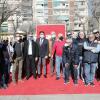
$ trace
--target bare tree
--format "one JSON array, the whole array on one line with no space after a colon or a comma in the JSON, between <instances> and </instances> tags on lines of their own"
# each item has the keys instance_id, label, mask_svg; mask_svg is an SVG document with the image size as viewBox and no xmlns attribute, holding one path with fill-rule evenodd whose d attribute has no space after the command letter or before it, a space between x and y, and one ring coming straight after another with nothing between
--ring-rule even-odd
<instances>
[{"instance_id":1,"label":"bare tree","mask_svg":"<svg viewBox=\"0 0 100 100\"><path fill-rule=\"evenodd\" d=\"M11 16L10 19L12 23L14 35L15 38L17 32L21 25L20 23L22 23L22 16L20 15L16 15L15 13L15 16Z\"/></svg>"},{"instance_id":2,"label":"bare tree","mask_svg":"<svg viewBox=\"0 0 100 100\"><path fill-rule=\"evenodd\" d=\"M87 9L88 9L88 13L89 15L88 16L80 15L80 13L79 12L75 12L75 16L77 16L79 18L80 21L80 24L78 24L83 26L83 31L85 31L85 25L87 22L93 24L93 18L95 18L96 21L98 25L99 26L100 23L100 17L99 17L100 15L98 17L96 13L99 11L100 12L99 10L100 10L100 0L88 0L87 5L88 8ZM93 26L92 26L92 31L93 31ZM92 18L90 19L90 18ZM85 19L85 20L84 19ZM92 20L91 20L92 19ZM84 21L83 20L84 20ZM90 22L89 22L90 21Z\"/></svg>"},{"instance_id":3,"label":"bare tree","mask_svg":"<svg viewBox=\"0 0 100 100\"><path fill-rule=\"evenodd\" d=\"M13 15L13 13L17 10L20 5L18 5L12 8L11 5L11 4L9 4L7 0L0 0L0 26L1 28L2 23L6 21L7 21L8 18L12 15ZM13 5L14 4L12 4L12 5Z\"/></svg>"},{"instance_id":4,"label":"bare tree","mask_svg":"<svg viewBox=\"0 0 100 100\"><path fill-rule=\"evenodd\" d=\"M94 24L98 24L99 29L100 27L100 0L89 0L88 5L91 17L93 23L94 18L96 23L97 21L97 23ZM99 13L99 15L96 14Z\"/></svg>"},{"instance_id":5,"label":"bare tree","mask_svg":"<svg viewBox=\"0 0 100 100\"><path fill-rule=\"evenodd\" d=\"M92 16L95 18L96 18L96 19L99 24L99 17L97 16L96 15L97 10L100 8L100 1L98 0L89 0L88 6Z\"/></svg>"},{"instance_id":6,"label":"bare tree","mask_svg":"<svg viewBox=\"0 0 100 100\"><path fill-rule=\"evenodd\" d=\"M31 21L24 21L21 26L20 29L22 31L28 34L29 33L34 33L35 32L35 28L34 24L36 24Z\"/></svg>"},{"instance_id":7,"label":"bare tree","mask_svg":"<svg viewBox=\"0 0 100 100\"><path fill-rule=\"evenodd\" d=\"M80 23L79 21L79 26L82 26L84 33L86 31L86 27L85 27L89 19L88 16L84 15L85 14L80 14L80 12L77 4L76 8L77 10L75 12L75 16L79 19ZM88 8L87 7L87 9L88 9Z\"/></svg>"}]
</instances>

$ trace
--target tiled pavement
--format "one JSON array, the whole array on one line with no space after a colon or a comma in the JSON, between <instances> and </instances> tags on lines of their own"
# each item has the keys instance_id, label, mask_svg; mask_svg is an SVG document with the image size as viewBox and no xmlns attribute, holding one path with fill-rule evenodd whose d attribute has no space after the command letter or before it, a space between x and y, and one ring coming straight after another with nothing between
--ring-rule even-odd
<instances>
[{"instance_id":1,"label":"tiled pavement","mask_svg":"<svg viewBox=\"0 0 100 100\"><path fill-rule=\"evenodd\" d=\"M0 100L100 100L100 94L81 94L83 95L77 94L78 95L71 94L67 95L69 94L63 95L57 94L59 95L35 95L31 96L33 95L25 96L0 96Z\"/></svg>"}]
</instances>

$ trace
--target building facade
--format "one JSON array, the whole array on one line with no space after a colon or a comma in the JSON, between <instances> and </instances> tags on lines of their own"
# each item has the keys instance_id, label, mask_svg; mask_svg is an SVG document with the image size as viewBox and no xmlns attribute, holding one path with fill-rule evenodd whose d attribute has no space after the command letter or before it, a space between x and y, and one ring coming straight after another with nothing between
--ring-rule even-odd
<instances>
[{"instance_id":1,"label":"building facade","mask_svg":"<svg viewBox=\"0 0 100 100\"><path fill-rule=\"evenodd\" d=\"M25 22L31 22L36 24L34 25L43 24L66 24L67 28L68 31L72 31L72 30L76 31L83 30L87 31L88 29L88 23L87 19L88 15L88 10L87 1L89 0L7 0L9 4L13 4L13 6L11 5L12 8L20 4L20 6L16 11L8 20L8 32L13 32L13 22L16 24L14 25L20 27Z\"/></svg>"},{"instance_id":2,"label":"building facade","mask_svg":"<svg viewBox=\"0 0 100 100\"><path fill-rule=\"evenodd\" d=\"M87 25L88 27L87 23L88 24L86 20L87 20L88 15L88 11L87 0L34 0L33 4L34 3L33 17L37 22L37 23L41 24L39 23L44 24L59 24L63 23L67 25L67 29L70 30L77 30L75 31L81 30L85 30L83 29L87 30Z\"/></svg>"}]
</instances>

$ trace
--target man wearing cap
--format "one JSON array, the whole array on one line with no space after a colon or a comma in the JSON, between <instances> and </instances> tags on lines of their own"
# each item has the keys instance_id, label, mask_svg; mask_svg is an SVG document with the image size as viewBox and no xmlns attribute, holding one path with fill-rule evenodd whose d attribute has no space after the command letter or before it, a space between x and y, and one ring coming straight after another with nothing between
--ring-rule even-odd
<instances>
[{"instance_id":1,"label":"man wearing cap","mask_svg":"<svg viewBox=\"0 0 100 100\"><path fill-rule=\"evenodd\" d=\"M64 66L62 64L62 59L63 47L65 43L64 39L63 34L59 33L58 35L58 39L59 40L55 41L52 52L52 59L55 53L56 57L56 80L59 80L60 78L60 65Z\"/></svg>"},{"instance_id":2,"label":"man wearing cap","mask_svg":"<svg viewBox=\"0 0 100 100\"><path fill-rule=\"evenodd\" d=\"M97 42L100 43L100 34L98 30L94 30L93 32L95 35ZM95 42L96 42L96 41L95 40Z\"/></svg>"},{"instance_id":3,"label":"man wearing cap","mask_svg":"<svg viewBox=\"0 0 100 100\"><path fill-rule=\"evenodd\" d=\"M97 44L99 43L95 43L95 36L92 32L90 35L89 33L89 37L88 40L84 42L84 46L83 61L84 65L85 79L85 85L89 85L89 84L93 86L94 84L94 79L97 65L98 59L98 54L100 51L100 45Z\"/></svg>"},{"instance_id":4,"label":"man wearing cap","mask_svg":"<svg viewBox=\"0 0 100 100\"><path fill-rule=\"evenodd\" d=\"M100 46L100 32L98 30L94 30L93 33L95 34L96 40L95 38L95 43L98 43ZM98 62L98 67L96 75L97 73L97 80L100 81L100 51L99 53Z\"/></svg>"},{"instance_id":5,"label":"man wearing cap","mask_svg":"<svg viewBox=\"0 0 100 100\"><path fill-rule=\"evenodd\" d=\"M22 72L23 58L23 44L20 40L20 37L18 36L16 36L16 41L14 45L14 53L13 57L14 63L14 67L12 69L12 80L16 85L16 74L18 68L18 81L22 81Z\"/></svg>"}]
</instances>

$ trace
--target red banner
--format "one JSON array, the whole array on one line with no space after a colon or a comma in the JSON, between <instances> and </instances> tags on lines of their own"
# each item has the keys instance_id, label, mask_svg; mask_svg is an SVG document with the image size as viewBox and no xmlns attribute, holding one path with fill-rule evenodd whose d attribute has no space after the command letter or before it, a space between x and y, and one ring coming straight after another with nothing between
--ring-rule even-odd
<instances>
[{"instance_id":1,"label":"red banner","mask_svg":"<svg viewBox=\"0 0 100 100\"><path fill-rule=\"evenodd\" d=\"M36 29L37 35L37 37L39 37L39 33L40 31L44 31L45 32L45 36L47 36L51 34L53 32L55 32L57 36L60 32L61 33L64 35L65 38L66 28L67 27L63 24L55 24L57 25L52 24L48 25L49 24L45 25L37 25Z\"/></svg>"}]
</instances>

